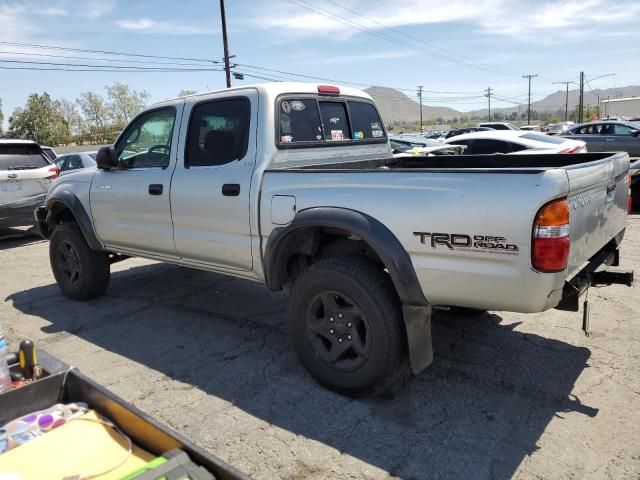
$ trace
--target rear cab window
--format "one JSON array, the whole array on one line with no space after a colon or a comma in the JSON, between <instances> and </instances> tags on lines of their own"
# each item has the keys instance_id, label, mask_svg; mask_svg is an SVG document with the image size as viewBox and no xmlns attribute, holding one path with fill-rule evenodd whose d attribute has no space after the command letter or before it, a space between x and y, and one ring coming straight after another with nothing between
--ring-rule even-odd
<instances>
[{"instance_id":1,"label":"rear cab window","mask_svg":"<svg viewBox=\"0 0 640 480\"><path fill-rule=\"evenodd\" d=\"M0 144L0 170L20 170L35 169L47 166L51 163L43 153L40 147L36 144L10 144Z\"/></svg>"},{"instance_id":2,"label":"rear cab window","mask_svg":"<svg viewBox=\"0 0 640 480\"><path fill-rule=\"evenodd\" d=\"M344 99L307 96L281 98L278 103L277 114L277 143L279 148L304 147L339 145L362 143L385 143L387 138L380 115L374 105L369 101L357 99Z\"/></svg>"}]
</instances>

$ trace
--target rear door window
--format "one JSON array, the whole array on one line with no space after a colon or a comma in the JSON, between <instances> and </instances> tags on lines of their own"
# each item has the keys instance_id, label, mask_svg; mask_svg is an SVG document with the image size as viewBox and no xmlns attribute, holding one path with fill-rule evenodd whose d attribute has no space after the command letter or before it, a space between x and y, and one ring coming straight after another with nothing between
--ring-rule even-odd
<instances>
[{"instance_id":1,"label":"rear door window","mask_svg":"<svg viewBox=\"0 0 640 480\"><path fill-rule=\"evenodd\" d=\"M251 105L249 99L245 97L215 100L199 104L194 107L190 122L185 159L185 167L220 166L244 158L248 148L251 114Z\"/></svg>"},{"instance_id":2,"label":"rear door window","mask_svg":"<svg viewBox=\"0 0 640 480\"><path fill-rule=\"evenodd\" d=\"M51 163L44 155L38 145L34 144L4 144L0 146L0 170L16 170L35 169L47 166Z\"/></svg>"},{"instance_id":3,"label":"rear door window","mask_svg":"<svg viewBox=\"0 0 640 480\"><path fill-rule=\"evenodd\" d=\"M499 140L479 139L475 139L473 146L473 154L487 154L504 153L508 153L512 151L512 147L510 142L503 141Z\"/></svg>"}]
</instances>

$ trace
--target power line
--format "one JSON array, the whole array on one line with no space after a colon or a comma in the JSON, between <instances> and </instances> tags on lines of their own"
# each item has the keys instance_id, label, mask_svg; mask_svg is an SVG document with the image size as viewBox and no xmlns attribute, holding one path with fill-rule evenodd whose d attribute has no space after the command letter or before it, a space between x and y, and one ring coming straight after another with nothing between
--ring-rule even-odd
<instances>
[{"instance_id":1,"label":"power line","mask_svg":"<svg viewBox=\"0 0 640 480\"><path fill-rule=\"evenodd\" d=\"M516 72L510 72L483 64L480 62L475 62L457 53L407 33L397 28L386 25L353 9L344 6L333 0L324 0L342 9L358 16L368 21L381 27L392 31L415 42L425 45L433 49L437 49L449 55L445 57L441 55L437 55L448 60L452 60L452 56L458 58L453 60L457 62L473 68L478 68L495 73L499 73L516 76Z\"/></svg>"},{"instance_id":2,"label":"power line","mask_svg":"<svg viewBox=\"0 0 640 480\"><path fill-rule=\"evenodd\" d=\"M171 71L175 69L166 67L147 67L131 66L109 65L84 64L72 63L48 62L17 60L10 60L0 59L0 63L22 64L56 66L103 69L102 68L114 69L115 71L124 70L124 71L134 69L144 71L157 71L155 70ZM200 68L180 69L176 68L176 70L201 71L212 71L207 68ZM215 69L214 71L219 71L219 69Z\"/></svg>"},{"instance_id":3,"label":"power line","mask_svg":"<svg viewBox=\"0 0 640 480\"><path fill-rule=\"evenodd\" d=\"M288 2L316 13L330 19L374 36L402 46L411 48L415 50L434 55L447 60L462 64L466 66L496 73L511 75L516 75L513 74L472 63L451 57L459 55L445 50L450 55L445 55L433 52L429 52L422 48L406 41L401 40L378 31L360 23L345 19L331 12L314 7L303 0L287 0ZM389 27L346 7L340 7L368 20L370 22L377 23L385 28ZM422 40L418 39L419 43L423 43L432 48L439 48Z\"/></svg>"},{"instance_id":4,"label":"power line","mask_svg":"<svg viewBox=\"0 0 640 480\"><path fill-rule=\"evenodd\" d=\"M0 41L0 45L14 46L21 47L42 49L49 50L55 50L88 53L93 53L120 56L127 56L131 57L163 59L189 61L194 61L214 63L220 63L222 62L210 59L198 58L178 57L164 56L145 54L138 54L116 51L96 50L65 47L49 45Z\"/></svg>"},{"instance_id":5,"label":"power line","mask_svg":"<svg viewBox=\"0 0 640 480\"><path fill-rule=\"evenodd\" d=\"M100 72L123 73L172 73L193 72L195 71L200 72L204 71L211 72L220 72L224 70L220 69L173 69L143 70L139 70L134 67L130 70L97 69L93 68L71 68L49 67L18 67L4 66L0 65L0 70L10 70L33 71L53 71L76 72Z\"/></svg>"},{"instance_id":6,"label":"power line","mask_svg":"<svg viewBox=\"0 0 640 480\"><path fill-rule=\"evenodd\" d=\"M82 56L72 56L29 52L27 52L0 50L0 54L9 55L18 55L32 57L32 56L39 57L58 58L76 60L88 60L109 62L130 63L144 64L165 65L172 66L176 65L185 66L203 66L202 63L191 63L169 62L164 62L144 60L136 60L117 58L106 58Z\"/></svg>"}]
</instances>

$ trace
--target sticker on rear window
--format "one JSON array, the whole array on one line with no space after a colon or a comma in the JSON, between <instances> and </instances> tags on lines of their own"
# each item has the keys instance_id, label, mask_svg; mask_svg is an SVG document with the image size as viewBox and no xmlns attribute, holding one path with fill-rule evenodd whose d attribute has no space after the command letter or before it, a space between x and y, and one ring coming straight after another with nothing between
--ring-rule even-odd
<instances>
[{"instance_id":1,"label":"sticker on rear window","mask_svg":"<svg viewBox=\"0 0 640 480\"><path fill-rule=\"evenodd\" d=\"M331 137L332 141L340 141L344 140L343 130L331 130Z\"/></svg>"},{"instance_id":2,"label":"sticker on rear window","mask_svg":"<svg viewBox=\"0 0 640 480\"><path fill-rule=\"evenodd\" d=\"M382 137L384 135L382 130L372 130L372 137Z\"/></svg>"},{"instance_id":3,"label":"sticker on rear window","mask_svg":"<svg viewBox=\"0 0 640 480\"><path fill-rule=\"evenodd\" d=\"M281 143L290 143L293 141L293 137L290 135L284 135L279 139L281 139Z\"/></svg>"},{"instance_id":4,"label":"sticker on rear window","mask_svg":"<svg viewBox=\"0 0 640 480\"><path fill-rule=\"evenodd\" d=\"M291 110L297 111L301 111L305 110L306 107L304 103L300 101L296 100L292 101L291 100L290 106Z\"/></svg>"},{"instance_id":5,"label":"sticker on rear window","mask_svg":"<svg viewBox=\"0 0 640 480\"><path fill-rule=\"evenodd\" d=\"M356 131L358 132L354 132L354 139L359 140L364 138L364 133L361 131Z\"/></svg>"},{"instance_id":6,"label":"sticker on rear window","mask_svg":"<svg viewBox=\"0 0 640 480\"><path fill-rule=\"evenodd\" d=\"M281 105L281 107L284 113L288 114L291 110L291 106L288 101L283 101Z\"/></svg>"}]
</instances>

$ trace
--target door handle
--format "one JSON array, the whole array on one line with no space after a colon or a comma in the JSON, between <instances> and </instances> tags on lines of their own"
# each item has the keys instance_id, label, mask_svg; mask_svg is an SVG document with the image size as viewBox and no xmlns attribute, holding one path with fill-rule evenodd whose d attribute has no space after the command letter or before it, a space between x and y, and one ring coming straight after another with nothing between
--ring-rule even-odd
<instances>
[{"instance_id":1,"label":"door handle","mask_svg":"<svg viewBox=\"0 0 640 480\"><path fill-rule=\"evenodd\" d=\"M239 196L240 192L240 185L238 184L223 184L222 189L222 194L225 196Z\"/></svg>"},{"instance_id":2,"label":"door handle","mask_svg":"<svg viewBox=\"0 0 640 480\"><path fill-rule=\"evenodd\" d=\"M163 191L163 185L161 184L150 184L148 188L148 193L151 195L162 195Z\"/></svg>"}]
</instances>

